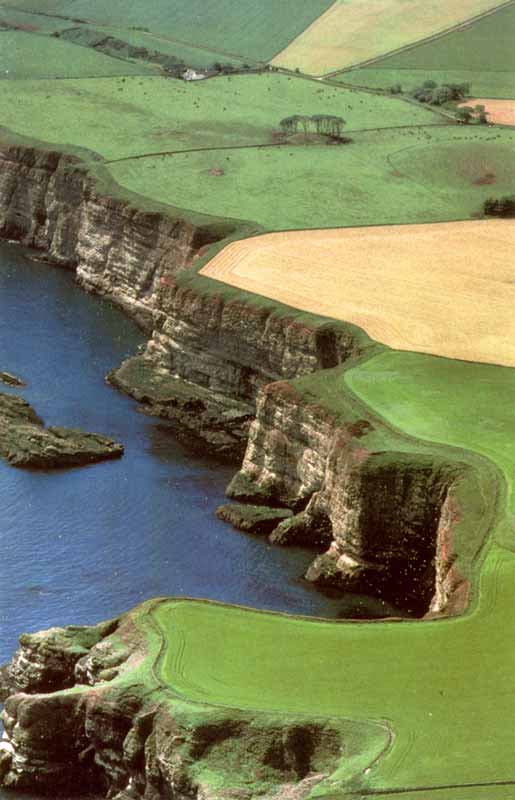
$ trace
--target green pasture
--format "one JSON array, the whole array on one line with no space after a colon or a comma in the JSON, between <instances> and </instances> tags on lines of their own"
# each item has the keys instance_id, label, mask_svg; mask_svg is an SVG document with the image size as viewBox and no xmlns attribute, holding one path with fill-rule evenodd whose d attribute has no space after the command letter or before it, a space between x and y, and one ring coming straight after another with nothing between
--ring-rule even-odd
<instances>
[{"instance_id":1,"label":"green pasture","mask_svg":"<svg viewBox=\"0 0 515 800\"><path fill-rule=\"evenodd\" d=\"M56 144L74 144L94 150L108 159L165 151L272 143L281 118L298 113L339 115L347 121L346 130L402 125L439 123L442 118L423 108L419 108L398 99L321 85L315 82L277 74L223 76L191 83L160 77L141 77L89 80L4 82L1 86L2 124L18 133ZM60 45L79 60L90 57L88 49L42 37L42 42ZM103 57L120 69L138 69L127 64ZM35 51L43 69L43 49Z\"/></svg>"},{"instance_id":2,"label":"green pasture","mask_svg":"<svg viewBox=\"0 0 515 800\"><path fill-rule=\"evenodd\" d=\"M515 96L515 71L484 71L480 70L418 69L401 68L384 69L378 66L353 70L342 74L337 78L342 84L388 91L393 86L400 85L405 93L409 93L423 84L427 80L432 80L439 85L446 83L469 83L471 87L471 96L505 99Z\"/></svg>"},{"instance_id":3,"label":"green pasture","mask_svg":"<svg viewBox=\"0 0 515 800\"><path fill-rule=\"evenodd\" d=\"M493 546L482 569L481 605L474 615L435 623L328 623L270 615L248 610L175 600L161 606L154 615L168 643L158 673L185 700L244 709L386 721L396 734L392 749L371 769L366 782L375 788L411 788L513 779L515 695L512 690L515 651L508 631L515 617L515 600L512 588L515 575L515 556Z\"/></svg>"},{"instance_id":4,"label":"green pasture","mask_svg":"<svg viewBox=\"0 0 515 800\"><path fill-rule=\"evenodd\" d=\"M307 147L283 146L279 148L197 152L128 160L108 165L116 182L142 195L206 213L239 217L257 222L268 230L426 222L469 218L479 214L484 200L495 193L512 193L515 188L515 131L503 128L452 126L439 126L350 133L354 143L348 145Z\"/></svg>"},{"instance_id":5,"label":"green pasture","mask_svg":"<svg viewBox=\"0 0 515 800\"><path fill-rule=\"evenodd\" d=\"M502 495L492 541L481 569L479 601L466 616L442 621L376 624L314 621L204 603L171 600L158 607L153 615L169 644L159 663L159 676L182 697L202 703L289 714L306 713L386 722L394 732L393 747L367 773L366 784L370 790L413 790L413 796L423 796L425 788L514 780L513 755L515 749L513 673L515 666L515 653L510 630L515 621L515 540L512 487L515 473L513 398L515 394L515 370L448 360L419 354L384 351L349 370L333 370L322 376L309 376L293 384L328 407L349 416L349 391L396 429L422 439L421 447L453 446L458 457L466 457L463 448L487 457L480 469L497 469L508 484L508 504ZM434 795L440 800L482 800L512 796L496 787L442 790ZM487 504L495 495L487 479L483 487ZM347 792L335 784L333 797L345 797ZM378 449L386 432L376 431Z\"/></svg>"},{"instance_id":6,"label":"green pasture","mask_svg":"<svg viewBox=\"0 0 515 800\"><path fill-rule=\"evenodd\" d=\"M0 21L12 25L17 26L28 32L38 32L44 34L49 34L70 27L70 21L35 13L22 11L8 6L0 5Z\"/></svg>"},{"instance_id":7,"label":"green pasture","mask_svg":"<svg viewBox=\"0 0 515 800\"><path fill-rule=\"evenodd\" d=\"M428 355L391 351L387 351L348 373L346 379L349 386L365 403L395 426L418 438L474 450L497 464L505 476L509 489L510 511L515 515L515 496L513 490L515 478L515 418L513 414L513 401L515 397L515 369L451 360ZM504 545L515 550L515 533L512 516L510 523L498 535Z\"/></svg>"},{"instance_id":8,"label":"green pasture","mask_svg":"<svg viewBox=\"0 0 515 800\"><path fill-rule=\"evenodd\" d=\"M351 84L383 88L399 82L406 89L419 85L425 80L433 79L438 83L449 82L471 82L473 95L486 97L515 98L515 4L462 28L430 42L416 46L396 55L376 61L371 67L342 73L340 79Z\"/></svg>"},{"instance_id":9,"label":"green pasture","mask_svg":"<svg viewBox=\"0 0 515 800\"><path fill-rule=\"evenodd\" d=\"M78 18L104 25L116 25L124 28L140 27L172 37L183 42L259 60L268 61L304 30L331 5L332 0L304 0L295 4L294 11L290 4L271 0L262 0L258 3L247 0L191 0L187 3L182 0L155 0L151 3L143 3L136 0L111 0L107 2L100 0L14 0L10 4L20 9L42 11Z\"/></svg>"},{"instance_id":10,"label":"green pasture","mask_svg":"<svg viewBox=\"0 0 515 800\"><path fill-rule=\"evenodd\" d=\"M163 35L129 29L112 28L108 26L99 27L86 25L70 27L68 22L67 29L63 34L64 39L78 45L91 47L100 40L109 36L133 46L173 57L189 66L208 69L213 67L215 63L231 64L237 67L242 66L243 60L230 56L221 55L208 49L193 46L172 40ZM121 57L128 56L127 48L119 49L111 45L111 55ZM138 62L145 61L143 53Z\"/></svg>"},{"instance_id":11,"label":"green pasture","mask_svg":"<svg viewBox=\"0 0 515 800\"><path fill-rule=\"evenodd\" d=\"M55 38L26 32L9 30L0 32L0 79L41 79L94 77L148 74L152 70L143 64L138 65L113 58L90 49L76 47L72 44ZM12 102L6 98L14 97L20 99L15 101L20 109L23 105L23 94L19 80L11 81L4 80L1 85L2 101L2 115L5 120L6 102ZM38 96L51 99L55 93L59 93L57 82L42 80ZM26 113L30 117L30 110L27 106Z\"/></svg>"}]
</instances>

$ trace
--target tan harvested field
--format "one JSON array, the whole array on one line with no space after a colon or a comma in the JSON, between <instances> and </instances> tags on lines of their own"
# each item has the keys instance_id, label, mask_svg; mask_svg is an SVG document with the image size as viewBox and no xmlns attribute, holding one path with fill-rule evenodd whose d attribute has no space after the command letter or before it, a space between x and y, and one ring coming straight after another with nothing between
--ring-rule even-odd
<instances>
[{"instance_id":1,"label":"tan harvested field","mask_svg":"<svg viewBox=\"0 0 515 800\"><path fill-rule=\"evenodd\" d=\"M515 221L492 220L418 225L386 226L274 233L230 244L202 269L202 274L303 310L351 322L366 330L372 338L397 349L428 353L471 361L515 366Z\"/></svg>"},{"instance_id":2,"label":"tan harvested field","mask_svg":"<svg viewBox=\"0 0 515 800\"><path fill-rule=\"evenodd\" d=\"M463 105L474 106L477 104L481 104L485 106L486 110L489 114L488 121L491 123L515 126L515 100L506 100L483 98L468 99Z\"/></svg>"},{"instance_id":3,"label":"tan harvested field","mask_svg":"<svg viewBox=\"0 0 515 800\"><path fill-rule=\"evenodd\" d=\"M418 0L338 0L286 48L274 57L271 64L292 69L298 68L309 74L322 75L372 59L439 33L498 6L500 1L481 0L427 0L422 3Z\"/></svg>"}]
</instances>

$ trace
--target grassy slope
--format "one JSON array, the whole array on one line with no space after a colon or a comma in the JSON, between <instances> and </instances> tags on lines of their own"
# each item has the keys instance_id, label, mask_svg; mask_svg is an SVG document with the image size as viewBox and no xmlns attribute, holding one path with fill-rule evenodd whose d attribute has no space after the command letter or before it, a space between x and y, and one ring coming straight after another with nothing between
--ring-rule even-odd
<instances>
[{"instance_id":1,"label":"grassy slope","mask_svg":"<svg viewBox=\"0 0 515 800\"><path fill-rule=\"evenodd\" d=\"M85 48L80 48L58 39L20 31L0 31L0 78L6 77L19 79L36 78L74 78L148 74L152 70L143 64L137 65L125 62ZM6 89L6 94L18 95L19 85L15 84ZM55 92L55 86L47 91Z\"/></svg>"},{"instance_id":2,"label":"grassy slope","mask_svg":"<svg viewBox=\"0 0 515 800\"><path fill-rule=\"evenodd\" d=\"M383 88L399 82L407 89L420 84L423 80L432 79L438 82L466 81L471 83L473 92L476 96L515 97L515 49L513 45L515 38L515 6L511 6L483 19L460 31L449 34L433 42L427 43L374 63L371 67L342 74L341 80L355 84Z\"/></svg>"},{"instance_id":3,"label":"grassy slope","mask_svg":"<svg viewBox=\"0 0 515 800\"><path fill-rule=\"evenodd\" d=\"M69 21L45 16L40 14L22 11L14 9L9 6L0 5L0 20L10 25L21 26L28 31L50 34L57 31L71 27Z\"/></svg>"},{"instance_id":4,"label":"grassy slope","mask_svg":"<svg viewBox=\"0 0 515 800\"><path fill-rule=\"evenodd\" d=\"M392 751L369 774L372 788L416 787L512 780L515 702L512 686L515 653L508 630L515 615L515 600L512 589L515 572L515 555L500 545L515 546L510 485L510 507L500 514L493 543L482 569L480 601L467 617L435 623L381 624L315 622L205 604L172 601L159 608L155 616L172 643L161 662L161 674L177 691L197 701L256 709L388 720L397 735ZM370 406L403 430L427 440L475 449L496 463L511 484L515 474L511 401L515 387L514 370L480 366L387 350L346 373L339 369L326 374L324 386L315 375L297 383L312 390L320 401L345 410L348 385ZM440 795L441 799L455 797L451 792ZM199 656L208 648L209 660Z\"/></svg>"},{"instance_id":5,"label":"grassy slope","mask_svg":"<svg viewBox=\"0 0 515 800\"><path fill-rule=\"evenodd\" d=\"M400 84L404 92L410 92L428 80L434 80L437 84L450 83L470 83L472 94L477 96L504 99L513 97L515 93L515 71L499 71L493 72L478 70L425 69L395 68L388 69L379 66L354 70L341 74L337 79L344 85L384 90L388 90L393 86Z\"/></svg>"},{"instance_id":6,"label":"grassy slope","mask_svg":"<svg viewBox=\"0 0 515 800\"><path fill-rule=\"evenodd\" d=\"M271 150L249 150L225 152L207 152L134 160L111 165L110 169L116 180L136 192L208 213L225 214L254 220L269 230L435 221L468 218L480 211L483 200L495 192L512 192L515 185L513 154L515 150L515 131L475 127L434 126L429 128L375 131L352 134L353 144L339 147L322 146L316 149L287 147ZM495 185L478 183L487 173L495 174ZM211 174L211 170L222 170L224 174Z\"/></svg>"},{"instance_id":7,"label":"grassy slope","mask_svg":"<svg viewBox=\"0 0 515 800\"><path fill-rule=\"evenodd\" d=\"M338 114L348 120L348 129L392 125L403 125L439 122L440 118L424 109L418 109L399 100L330 87L323 87L314 82L272 74L223 77L205 81L188 83L159 77L55 82L36 81L2 85L3 124L19 133L55 143L77 144L93 150L110 159L161 151L265 143L272 141L272 132L284 116L300 112ZM89 51L76 47L72 52L79 54Z\"/></svg>"},{"instance_id":8,"label":"grassy slope","mask_svg":"<svg viewBox=\"0 0 515 800\"><path fill-rule=\"evenodd\" d=\"M331 5L332 0L304 0L296 5L294 14L290 5L272 0L260 0L259 4L250 0L191 0L187 3L182 0L154 0L151 5L134 0L110 0L109 4L101 0L14 0L10 4L19 8L68 15L105 24L116 24L124 27L139 26L191 43L266 61L285 46Z\"/></svg>"}]
</instances>

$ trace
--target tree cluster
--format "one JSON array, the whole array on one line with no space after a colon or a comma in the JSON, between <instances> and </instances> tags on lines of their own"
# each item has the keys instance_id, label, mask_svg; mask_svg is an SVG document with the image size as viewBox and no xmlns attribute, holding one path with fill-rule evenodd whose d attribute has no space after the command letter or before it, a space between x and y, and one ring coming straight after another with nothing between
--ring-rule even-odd
<instances>
[{"instance_id":1,"label":"tree cluster","mask_svg":"<svg viewBox=\"0 0 515 800\"><path fill-rule=\"evenodd\" d=\"M300 130L306 135L311 132L315 132L318 134L333 137L340 137L343 128L345 124L345 120L338 116L320 114L311 116L299 115L294 115L283 119L280 123L281 130L286 134L295 134Z\"/></svg>"},{"instance_id":2,"label":"tree cluster","mask_svg":"<svg viewBox=\"0 0 515 800\"><path fill-rule=\"evenodd\" d=\"M454 113L457 119L461 122L467 124L473 121L482 124L486 124L488 121L488 113L483 105L479 104L473 107L469 106L462 106L456 109Z\"/></svg>"},{"instance_id":3,"label":"tree cluster","mask_svg":"<svg viewBox=\"0 0 515 800\"><path fill-rule=\"evenodd\" d=\"M507 195L499 198L489 198L484 202L483 207L484 214L487 216L492 216L504 218L511 218L515 217L515 195Z\"/></svg>"},{"instance_id":4,"label":"tree cluster","mask_svg":"<svg viewBox=\"0 0 515 800\"><path fill-rule=\"evenodd\" d=\"M419 102L439 106L443 105L449 102L461 102L470 91L470 83L455 84L447 83L439 86L434 80L427 80L412 92L412 96Z\"/></svg>"}]
</instances>

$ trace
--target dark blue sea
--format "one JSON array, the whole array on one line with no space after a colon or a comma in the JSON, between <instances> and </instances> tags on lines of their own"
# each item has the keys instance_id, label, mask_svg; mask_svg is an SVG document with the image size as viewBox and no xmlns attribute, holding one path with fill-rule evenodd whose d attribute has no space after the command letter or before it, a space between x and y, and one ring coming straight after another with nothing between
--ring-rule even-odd
<instances>
[{"instance_id":1,"label":"dark blue sea","mask_svg":"<svg viewBox=\"0 0 515 800\"><path fill-rule=\"evenodd\" d=\"M0 391L20 391L47 423L75 427L108 435L126 445L123 459L75 469L52 471L17 470L0 461L0 664L10 659L20 633L57 625L94 623L114 616L153 596L172 595L201 597L267 609L330 617L341 616L358 598L336 599L323 596L303 581L301 577L313 554L303 551L270 547L265 540L236 532L215 518L213 509L224 500L224 489L235 470L206 457L191 454L177 441L169 427L138 412L136 403L107 386L103 377L142 344L145 337L118 309L76 287L72 272L32 260L21 249L6 244L0 247L0 368L22 377L29 385L22 391L0 386ZM1 799L14 796L0 791Z\"/></svg>"}]
</instances>

